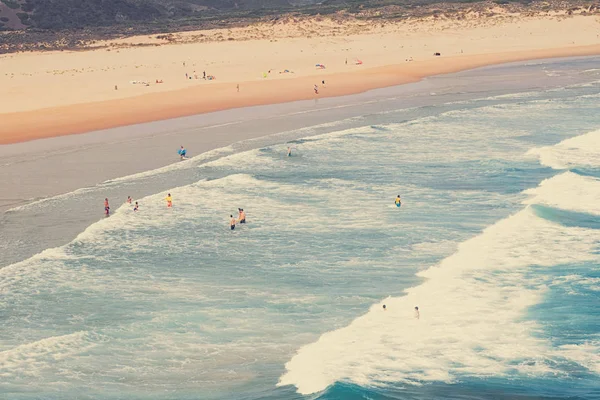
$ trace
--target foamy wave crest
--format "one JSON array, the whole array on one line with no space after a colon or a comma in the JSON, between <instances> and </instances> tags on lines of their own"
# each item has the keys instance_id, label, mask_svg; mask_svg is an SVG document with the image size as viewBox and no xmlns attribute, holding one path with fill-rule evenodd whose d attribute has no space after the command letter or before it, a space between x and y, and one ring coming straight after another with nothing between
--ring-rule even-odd
<instances>
[{"instance_id":1,"label":"foamy wave crest","mask_svg":"<svg viewBox=\"0 0 600 400\"><path fill-rule=\"evenodd\" d=\"M577 167L600 167L600 129L589 133L565 140L556 145L532 149L526 154L537 156L543 165L556 169L567 169Z\"/></svg>"},{"instance_id":2,"label":"foamy wave crest","mask_svg":"<svg viewBox=\"0 0 600 400\"><path fill-rule=\"evenodd\" d=\"M525 309L539 302L547 286L526 276L527 266L551 266L561 263L596 260L600 257L592 251L600 239L600 231L562 226L537 217L529 207L489 227L481 234L459 245L458 251L435 266L418 274L429 279L424 284L407 290L407 294L399 298L390 298L372 307L367 314L355 320L347 327L323 334L318 341L302 348L286 365L286 371L277 385L295 385L300 393L307 394L321 391L336 382L347 381L361 385L379 385L389 382L417 384L433 381L453 382L463 376L500 376L512 374L537 374L556 373L552 361L553 357L579 362L580 353L565 349L555 349L537 334L541 329L534 321L522 321ZM598 367L593 358L587 357L583 366L593 371ZM417 319L412 315L415 305L421 309L421 318ZM388 311L381 310L384 302Z\"/></svg>"},{"instance_id":3,"label":"foamy wave crest","mask_svg":"<svg viewBox=\"0 0 600 400\"><path fill-rule=\"evenodd\" d=\"M67 359L75 355L86 351L94 347L102 337L85 332L74 332L76 333L42 339L34 342L23 344L11 349L0 352L0 377L8 377L16 375L27 376L36 376L43 369L47 367L51 367L62 360Z\"/></svg>"},{"instance_id":4,"label":"foamy wave crest","mask_svg":"<svg viewBox=\"0 0 600 400\"><path fill-rule=\"evenodd\" d=\"M527 190L523 192L532 196L523 202L526 204L542 204L567 210L597 214L600 214L600 180L593 177L582 176L572 172L566 172L545 180L536 188Z\"/></svg>"},{"instance_id":5,"label":"foamy wave crest","mask_svg":"<svg viewBox=\"0 0 600 400\"><path fill-rule=\"evenodd\" d=\"M103 182L104 185L116 184L121 182L140 179L180 169L187 169L196 167L206 161L232 154L234 151L233 146L227 146L225 147L215 149L190 158L190 159L183 162L176 162L157 169L146 171L113 179Z\"/></svg>"}]
</instances>

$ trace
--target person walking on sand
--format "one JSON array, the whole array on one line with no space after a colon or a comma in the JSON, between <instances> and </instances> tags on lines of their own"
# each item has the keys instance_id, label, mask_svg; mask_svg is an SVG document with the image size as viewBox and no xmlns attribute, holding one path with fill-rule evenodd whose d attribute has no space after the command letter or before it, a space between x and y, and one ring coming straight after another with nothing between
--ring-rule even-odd
<instances>
[{"instance_id":1,"label":"person walking on sand","mask_svg":"<svg viewBox=\"0 0 600 400\"><path fill-rule=\"evenodd\" d=\"M168 193L167 197L165 199L167 203L167 206L168 208L172 208L172 198L170 193Z\"/></svg>"},{"instance_id":2,"label":"person walking on sand","mask_svg":"<svg viewBox=\"0 0 600 400\"><path fill-rule=\"evenodd\" d=\"M203 79L206 79L206 71L203 71Z\"/></svg>"},{"instance_id":3,"label":"person walking on sand","mask_svg":"<svg viewBox=\"0 0 600 400\"><path fill-rule=\"evenodd\" d=\"M105 198L104 205L105 211L105 215L108 216L109 216L110 212L109 202L107 198Z\"/></svg>"},{"instance_id":4,"label":"person walking on sand","mask_svg":"<svg viewBox=\"0 0 600 400\"><path fill-rule=\"evenodd\" d=\"M237 84L237 90L238 94L240 91L240 86L241 85Z\"/></svg>"},{"instance_id":5,"label":"person walking on sand","mask_svg":"<svg viewBox=\"0 0 600 400\"><path fill-rule=\"evenodd\" d=\"M180 159L183 160L187 158L186 153L187 155L187 152L183 145L182 145L178 151L179 156L180 154Z\"/></svg>"},{"instance_id":6,"label":"person walking on sand","mask_svg":"<svg viewBox=\"0 0 600 400\"><path fill-rule=\"evenodd\" d=\"M230 229L233 230L235 229L236 221L236 219L232 216L234 215L230 215Z\"/></svg>"},{"instance_id":7,"label":"person walking on sand","mask_svg":"<svg viewBox=\"0 0 600 400\"><path fill-rule=\"evenodd\" d=\"M318 87L315 83L314 88L315 95L316 93L318 96Z\"/></svg>"}]
</instances>

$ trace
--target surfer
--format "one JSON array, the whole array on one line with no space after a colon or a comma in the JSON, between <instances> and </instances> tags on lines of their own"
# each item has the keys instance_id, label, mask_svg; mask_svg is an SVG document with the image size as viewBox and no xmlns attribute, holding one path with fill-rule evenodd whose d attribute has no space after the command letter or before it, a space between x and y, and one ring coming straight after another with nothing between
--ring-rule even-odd
<instances>
[{"instance_id":1,"label":"surfer","mask_svg":"<svg viewBox=\"0 0 600 400\"><path fill-rule=\"evenodd\" d=\"M188 158L186 156L186 154L187 152L183 145L178 151L179 156L180 155L181 160Z\"/></svg>"},{"instance_id":2,"label":"surfer","mask_svg":"<svg viewBox=\"0 0 600 400\"><path fill-rule=\"evenodd\" d=\"M130 204L132 203L132 199L129 195L127 198L127 203Z\"/></svg>"},{"instance_id":3,"label":"surfer","mask_svg":"<svg viewBox=\"0 0 600 400\"><path fill-rule=\"evenodd\" d=\"M136 200L135 205L133 209L133 211L138 211L139 207L138 203Z\"/></svg>"},{"instance_id":4,"label":"surfer","mask_svg":"<svg viewBox=\"0 0 600 400\"><path fill-rule=\"evenodd\" d=\"M236 219L232 216L234 215L230 215L230 229L233 230L235 229Z\"/></svg>"},{"instance_id":5,"label":"surfer","mask_svg":"<svg viewBox=\"0 0 600 400\"><path fill-rule=\"evenodd\" d=\"M292 152L292 151L291 147L288 147L287 150L287 156L290 157Z\"/></svg>"},{"instance_id":6,"label":"surfer","mask_svg":"<svg viewBox=\"0 0 600 400\"><path fill-rule=\"evenodd\" d=\"M245 213L243 209L239 208L238 210L239 214L239 223L241 224L245 224L246 222L246 217Z\"/></svg>"},{"instance_id":7,"label":"surfer","mask_svg":"<svg viewBox=\"0 0 600 400\"><path fill-rule=\"evenodd\" d=\"M110 211L109 202L107 198L105 198L104 205L105 210L105 214L107 217L110 213Z\"/></svg>"},{"instance_id":8,"label":"surfer","mask_svg":"<svg viewBox=\"0 0 600 400\"><path fill-rule=\"evenodd\" d=\"M167 203L167 207L170 208L172 207L172 198L170 193L168 193L167 197L165 199Z\"/></svg>"},{"instance_id":9,"label":"surfer","mask_svg":"<svg viewBox=\"0 0 600 400\"><path fill-rule=\"evenodd\" d=\"M401 205L401 199L399 194L395 200L395 203L396 207L400 207Z\"/></svg>"},{"instance_id":10,"label":"surfer","mask_svg":"<svg viewBox=\"0 0 600 400\"><path fill-rule=\"evenodd\" d=\"M414 317L417 319L420 319L420 314L418 306L415 306L414 311L415 309L414 313Z\"/></svg>"}]
</instances>

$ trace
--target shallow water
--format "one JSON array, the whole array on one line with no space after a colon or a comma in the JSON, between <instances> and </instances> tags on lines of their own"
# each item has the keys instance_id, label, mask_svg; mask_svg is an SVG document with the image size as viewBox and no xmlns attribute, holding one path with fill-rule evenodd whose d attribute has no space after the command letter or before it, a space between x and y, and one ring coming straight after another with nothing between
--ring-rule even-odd
<instances>
[{"instance_id":1,"label":"shallow water","mask_svg":"<svg viewBox=\"0 0 600 400\"><path fill-rule=\"evenodd\" d=\"M44 215L48 231L56 228L49 209L82 207L110 196L116 213L91 225L69 243L0 269L0 397L14 399L282 399L583 398L600 398L600 152L600 71L588 71L588 63L563 61L526 67L565 78L563 86L392 110L360 116L281 135L282 143L245 150L231 146L191 160L25 205L6 214L4 229L18 229L18 222ZM113 194L152 193L139 198L140 212L116 204ZM230 232L227 218L240 207L246 210L249 223ZM164 199L170 191L175 207L167 210ZM397 194L402 195L402 208L393 206ZM499 81L512 70L499 68ZM413 307L419 305L420 319L413 318ZM286 157L286 147L293 146L292 157Z\"/></svg>"}]
</instances>

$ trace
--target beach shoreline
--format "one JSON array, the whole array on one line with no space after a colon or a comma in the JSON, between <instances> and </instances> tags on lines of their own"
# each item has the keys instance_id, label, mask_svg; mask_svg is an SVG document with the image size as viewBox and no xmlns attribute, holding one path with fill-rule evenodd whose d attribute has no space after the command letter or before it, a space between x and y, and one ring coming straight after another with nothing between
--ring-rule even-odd
<instances>
[{"instance_id":1,"label":"beach shoreline","mask_svg":"<svg viewBox=\"0 0 600 400\"><path fill-rule=\"evenodd\" d=\"M559 19L544 17L514 19L507 22L488 21L478 25L462 25L457 21L446 21L444 26L432 20L372 29L366 33L340 38L328 31L326 36L314 38L289 37L281 39L156 45L156 47L135 48L136 40L129 39L129 47L78 52L23 53L0 57L7 70L0 80L10 94L0 101L0 145L80 133L239 108L349 95L418 81L428 77L512 62L567 57L600 55L600 38L595 33L599 23L593 15ZM560 30L577 26L582 28L575 33L561 34ZM314 67L315 60L322 60L326 68ZM208 77L217 74L215 81L203 79L208 69ZM198 51L201 55L194 58L188 54ZM362 54L361 59L348 54ZM318 94L313 89L317 84Z\"/></svg>"},{"instance_id":2,"label":"beach shoreline","mask_svg":"<svg viewBox=\"0 0 600 400\"><path fill-rule=\"evenodd\" d=\"M381 123L423 118L441 107L449 111L462 107L462 102L478 99L493 105L495 96L549 89L588 82L596 72L580 73L595 68L598 57L577 57L545 60L532 63L520 62L480 68L458 73L434 76L415 83L367 91L361 94L324 98L317 102L311 100L235 109L90 132L78 135L68 135L0 146L0 180L4 197L0 198L0 212L3 216L3 236L15 239L4 243L0 265L7 265L40 252L45 248L59 246L69 241L97 219L96 199L133 197L139 198L164 190L191 184L203 178L197 167L208 161L269 146L281 146L282 155L289 144L306 137ZM184 144L192 156L192 160L179 163L176 150ZM565 74L560 72L567 64L582 72ZM389 115L402 115L399 120Z\"/></svg>"}]
</instances>

